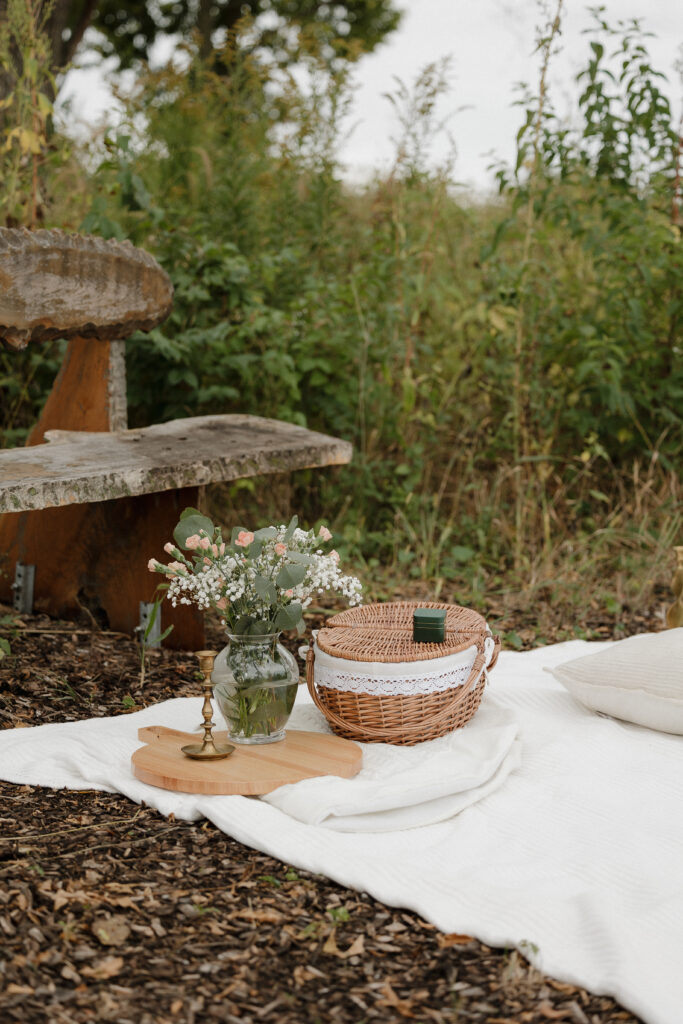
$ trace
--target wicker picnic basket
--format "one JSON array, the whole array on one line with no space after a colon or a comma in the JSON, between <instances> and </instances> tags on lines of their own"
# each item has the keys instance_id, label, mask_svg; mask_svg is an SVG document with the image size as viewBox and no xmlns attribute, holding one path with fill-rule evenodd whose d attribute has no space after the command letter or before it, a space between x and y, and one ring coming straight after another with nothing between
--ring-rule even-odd
<instances>
[{"instance_id":1,"label":"wicker picnic basket","mask_svg":"<svg viewBox=\"0 0 683 1024\"><path fill-rule=\"evenodd\" d=\"M459 606L429 602L396 602L354 608L332 617L310 645L306 661L307 684L312 697L336 734L359 742L384 742L400 745L412 745L439 737L466 724L480 705L489 671L494 667L500 648L498 638L492 637L484 618L474 611ZM417 607L446 609L446 640L441 643L417 643L412 640L413 612ZM459 662L460 680L441 672L438 687L432 692L411 692L411 679L401 692L381 692L392 690L390 665L396 665L396 672L411 674L414 662L414 675L436 676L440 658L442 666ZM373 692L352 692L340 681L346 677L345 668L350 663L371 663L387 677L386 688L381 679L373 688ZM325 673L316 669L316 662L325 659ZM462 652L462 658L450 658Z\"/></svg>"}]
</instances>

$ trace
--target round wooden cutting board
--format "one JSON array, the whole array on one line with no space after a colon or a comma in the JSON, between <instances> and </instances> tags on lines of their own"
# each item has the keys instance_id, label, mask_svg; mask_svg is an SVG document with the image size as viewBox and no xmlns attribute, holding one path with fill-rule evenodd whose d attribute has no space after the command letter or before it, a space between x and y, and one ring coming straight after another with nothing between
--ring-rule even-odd
<instances>
[{"instance_id":1,"label":"round wooden cutting board","mask_svg":"<svg viewBox=\"0 0 683 1024\"><path fill-rule=\"evenodd\" d=\"M180 749L183 745L197 741L198 736L158 726L140 728L138 738L147 744L134 752L131 759L133 774L147 784L174 791L218 795L260 795L268 793L283 785L318 776L330 775L349 778L357 774L362 765L362 750L358 744L329 734L292 730L287 730L284 740L270 744L236 745L233 753L225 759L204 762L186 757ZM218 743L227 742L227 734L218 732L214 737Z\"/></svg>"}]
</instances>

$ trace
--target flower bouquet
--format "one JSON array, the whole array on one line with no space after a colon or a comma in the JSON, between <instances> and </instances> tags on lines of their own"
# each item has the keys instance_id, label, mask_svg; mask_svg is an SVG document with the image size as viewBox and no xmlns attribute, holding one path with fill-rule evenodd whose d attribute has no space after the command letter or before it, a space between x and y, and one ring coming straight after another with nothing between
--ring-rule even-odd
<instances>
[{"instance_id":1,"label":"flower bouquet","mask_svg":"<svg viewBox=\"0 0 683 1024\"><path fill-rule=\"evenodd\" d=\"M151 558L149 569L166 577L167 596L174 606L195 604L199 609L219 608L230 644L217 657L213 675L214 693L227 724L231 740L244 743L272 742L284 738L284 727L292 709L300 676L295 658L278 642L280 631L296 629L300 636L305 630L303 614L315 595L333 591L345 596L351 605L361 604L361 583L354 577L341 574L338 555L334 550L324 554L321 546L333 537L324 525L317 531L299 529L296 516L287 526L269 526L254 532L236 526L225 539L220 527L194 508L185 509L174 531L174 543L167 543L163 549L174 559L168 565Z\"/></svg>"}]
</instances>

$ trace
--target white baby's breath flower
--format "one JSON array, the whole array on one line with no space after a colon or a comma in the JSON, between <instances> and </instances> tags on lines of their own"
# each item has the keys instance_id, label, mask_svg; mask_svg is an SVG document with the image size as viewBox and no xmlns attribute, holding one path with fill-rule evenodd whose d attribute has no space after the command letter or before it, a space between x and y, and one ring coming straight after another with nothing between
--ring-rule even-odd
<instances>
[{"instance_id":1,"label":"white baby's breath flower","mask_svg":"<svg viewBox=\"0 0 683 1024\"><path fill-rule=\"evenodd\" d=\"M221 610L228 628L232 628L238 620L266 622L275 631L286 622L288 628L295 623L298 608L304 609L310 606L313 596L333 591L345 597L352 606L361 602L361 584L355 577L343 575L339 568L339 556L335 551L325 554L319 545L321 539L327 541L329 531L306 531L299 527L292 529L282 525L268 528L269 535L258 540L250 531L241 529L234 544L225 543L219 528L211 536L203 530L198 531L205 543L195 543L199 536L191 535L189 546L191 558L169 543L164 550L180 559L165 566L157 562L156 571L164 573L169 581L168 597L173 606L195 604L201 611L215 606ZM293 617L287 618L286 610L293 606ZM281 624L276 625L279 616Z\"/></svg>"}]
</instances>

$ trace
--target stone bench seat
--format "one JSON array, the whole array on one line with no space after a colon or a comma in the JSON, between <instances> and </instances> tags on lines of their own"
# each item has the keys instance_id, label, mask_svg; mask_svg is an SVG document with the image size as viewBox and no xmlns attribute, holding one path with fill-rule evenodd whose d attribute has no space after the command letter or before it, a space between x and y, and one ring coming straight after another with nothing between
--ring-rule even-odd
<instances>
[{"instance_id":1,"label":"stone bench seat","mask_svg":"<svg viewBox=\"0 0 683 1024\"><path fill-rule=\"evenodd\" d=\"M45 435L48 443L0 451L0 513L56 508L199 486L254 476L346 463L352 458L350 443L285 422L247 415L230 414L185 418L138 429L95 433L83 431L50 430Z\"/></svg>"}]
</instances>

